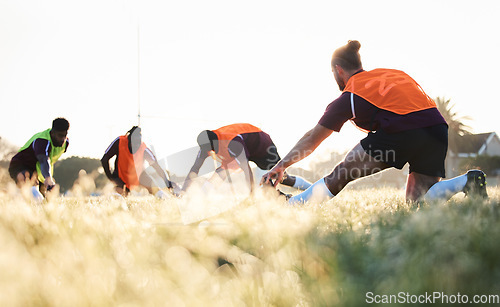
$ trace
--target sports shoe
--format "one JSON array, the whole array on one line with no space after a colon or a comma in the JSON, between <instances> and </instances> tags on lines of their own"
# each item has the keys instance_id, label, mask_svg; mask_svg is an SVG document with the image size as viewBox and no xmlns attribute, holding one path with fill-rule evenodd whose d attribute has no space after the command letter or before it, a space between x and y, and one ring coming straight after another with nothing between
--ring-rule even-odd
<instances>
[{"instance_id":1,"label":"sports shoe","mask_svg":"<svg viewBox=\"0 0 500 307\"><path fill-rule=\"evenodd\" d=\"M286 194L278 189L276 190L279 192L279 196L284 196L287 202L292 196L292 194Z\"/></svg>"},{"instance_id":2,"label":"sports shoe","mask_svg":"<svg viewBox=\"0 0 500 307\"><path fill-rule=\"evenodd\" d=\"M467 172L467 181L465 186L462 191L467 195L476 195L486 199L488 198L486 187L487 184L486 179L486 175L483 171L479 170L471 170Z\"/></svg>"}]
</instances>

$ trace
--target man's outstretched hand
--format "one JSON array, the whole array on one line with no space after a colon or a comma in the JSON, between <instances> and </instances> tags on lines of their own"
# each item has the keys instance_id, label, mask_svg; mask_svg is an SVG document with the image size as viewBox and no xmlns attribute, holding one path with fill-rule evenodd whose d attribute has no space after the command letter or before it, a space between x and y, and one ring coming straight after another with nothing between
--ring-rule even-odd
<instances>
[{"instance_id":1,"label":"man's outstretched hand","mask_svg":"<svg viewBox=\"0 0 500 307\"><path fill-rule=\"evenodd\" d=\"M271 185L275 187L276 188L278 184L282 181L285 175L285 170L287 169L280 164L282 163L277 163L271 170L265 174L263 176L260 182L261 186L263 184Z\"/></svg>"},{"instance_id":2,"label":"man's outstretched hand","mask_svg":"<svg viewBox=\"0 0 500 307\"><path fill-rule=\"evenodd\" d=\"M47 177L46 179L45 177L45 180L44 184L46 188L47 191L51 191L54 188L55 184L55 183L52 177Z\"/></svg>"}]
</instances>

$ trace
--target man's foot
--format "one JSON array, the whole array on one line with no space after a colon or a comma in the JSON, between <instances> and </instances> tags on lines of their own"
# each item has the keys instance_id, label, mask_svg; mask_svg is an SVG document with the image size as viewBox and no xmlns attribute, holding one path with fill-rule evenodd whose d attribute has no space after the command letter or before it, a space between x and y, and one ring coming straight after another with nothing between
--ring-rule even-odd
<instances>
[{"instance_id":1,"label":"man's foot","mask_svg":"<svg viewBox=\"0 0 500 307\"><path fill-rule=\"evenodd\" d=\"M467 182L463 190L466 196L471 195L476 195L486 199L488 198L486 187L487 182L486 181L486 175L483 171L479 170L471 170L467 172Z\"/></svg>"},{"instance_id":2,"label":"man's foot","mask_svg":"<svg viewBox=\"0 0 500 307\"><path fill-rule=\"evenodd\" d=\"M278 189L279 196L284 196L287 202L292 196L292 194L286 194L281 191Z\"/></svg>"}]
</instances>

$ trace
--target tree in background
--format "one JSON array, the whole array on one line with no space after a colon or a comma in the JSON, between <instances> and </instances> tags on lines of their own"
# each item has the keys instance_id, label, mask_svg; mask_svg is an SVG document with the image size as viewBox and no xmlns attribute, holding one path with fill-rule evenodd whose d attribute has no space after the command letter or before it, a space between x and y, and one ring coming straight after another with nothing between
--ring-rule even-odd
<instances>
[{"instance_id":1,"label":"tree in background","mask_svg":"<svg viewBox=\"0 0 500 307\"><path fill-rule=\"evenodd\" d=\"M448 135L449 133L448 142L448 148L456 154L462 140L461 136L472 134L471 127L465 124L464 121L468 121L472 119L467 116L460 116L453 110L455 105L450 103L450 99L445 100L445 98L437 97L435 100L438 109L448 124L449 128Z\"/></svg>"},{"instance_id":2,"label":"tree in background","mask_svg":"<svg viewBox=\"0 0 500 307\"><path fill-rule=\"evenodd\" d=\"M54 167L54 178L57 184L59 184L61 193L64 193L72 188L74 183L78 178L81 170L84 170L88 174L96 173L101 166L101 163L99 159L84 157L72 156L57 162ZM99 173L95 177L95 183L97 189L101 189L108 181L104 174Z\"/></svg>"},{"instance_id":3,"label":"tree in background","mask_svg":"<svg viewBox=\"0 0 500 307\"><path fill-rule=\"evenodd\" d=\"M480 155L476 157L470 157L465 159L460 163L460 167L462 171L466 171L470 169L476 169L474 168L480 169L490 176L500 176L500 156Z\"/></svg>"}]
</instances>

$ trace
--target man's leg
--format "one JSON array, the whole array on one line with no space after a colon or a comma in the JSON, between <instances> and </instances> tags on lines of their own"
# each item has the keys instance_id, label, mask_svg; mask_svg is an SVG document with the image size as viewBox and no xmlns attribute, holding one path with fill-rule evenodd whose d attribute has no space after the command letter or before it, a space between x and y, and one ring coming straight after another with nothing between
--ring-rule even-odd
<instances>
[{"instance_id":1,"label":"man's leg","mask_svg":"<svg viewBox=\"0 0 500 307\"><path fill-rule=\"evenodd\" d=\"M154 195L157 192L158 188L155 183L153 178L148 174L147 175L146 171L144 171L140 174L139 178L139 182L141 186L147 189L149 193Z\"/></svg>"},{"instance_id":2,"label":"man's leg","mask_svg":"<svg viewBox=\"0 0 500 307\"><path fill-rule=\"evenodd\" d=\"M24 172L19 172L15 177L16 186L21 187L30 179L26 178L28 177L28 172L26 171Z\"/></svg>"},{"instance_id":3,"label":"man's leg","mask_svg":"<svg viewBox=\"0 0 500 307\"><path fill-rule=\"evenodd\" d=\"M447 200L457 193L459 192L463 192L467 195L475 195L486 199L488 197L486 189L486 177L485 173L479 170L469 170L467 173L450 179L437 182L428 189L424 196L424 200L431 201L440 199L443 200Z\"/></svg>"},{"instance_id":4,"label":"man's leg","mask_svg":"<svg viewBox=\"0 0 500 307\"><path fill-rule=\"evenodd\" d=\"M304 203L314 199L320 201L324 201L329 199L336 195L350 182L357 179L374 174L391 166L367 154L359 143L348 153L342 162L335 167L331 174L317 181L313 185L303 192L289 199L289 202L293 204L298 203Z\"/></svg>"},{"instance_id":5,"label":"man's leg","mask_svg":"<svg viewBox=\"0 0 500 307\"><path fill-rule=\"evenodd\" d=\"M38 180L35 171L31 171L24 168L19 168L17 169L13 168L9 168L9 172L11 177L16 183L17 187L21 189L26 186L31 186L31 194L35 200L40 201L44 199L44 194L42 194L38 186Z\"/></svg>"},{"instance_id":6,"label":"man's leg","mask_svg":"<svg viewBox=\"0 0 500 307\"><path fill-rule=\"evenodd\" d=\"M126 196L128 194L125 183L119 177L117 172L116 172L112 174L112 178L111 181L115 184L115 188L114 188L116 193L122 195L122 196Z\"/></svg>"},{"instance_id":7,"label":"man's leg","mask_svg":"<svg viewBox=\"0 0 500 307\"><path fill-rule=\"evenodd\" d=\"M419 200L422 196L426 194L429 189L434 185L440 181L441 177L437 177L420 174L421 173L411 172L408 176L406 188L406 202L414 202Z\"/></svg>"},{"instance_id":8,"label":"man's leg","mask_svg":"<svg viewBox=\"0 0 500 307\"><path fill-rule=\"evenodd\" d=\"M9 166L9 169L8 169L10 177L15 181L16 185L20 188L26 184L29 184L34 186L39 184L38 183L36 175L36 171L30 170L24 167L13 167Z\"/></svg>"},{"instance_id":9,"label":"man's leg","mask_svg":"<svg viewBox=\"0 0 500 307\"><path fill-rule=\"evenodd\" d=\"M47 186L46 188L45 184L41 183L38 184L38 188L39 192L44 196L42 197L46 197L47 191Z\"/></svg>"},{"instance_id":10,"label":"man's leg","mask_svg":"<svg viewBox=\"0 0 500 307\"><path fill-rule=\"evenodd\" d=\"M301 177L297 176L289 175L285 173L285 177L284 178L280 184L292 187L301 190L305 190L311 186L312 184L306 180Z\"/></svg>"},{"instance_id":11,"label":"man's leg","mask_svg":"<svg viewBox=\"0 0 500 307\"><path fill-rule=\"evenodd\" d=\"M376 158L371 156L366 153L360 144L358 144L347 154L343 161L336 166L331 174L324 178L326 184L334 195L338 194L349 182L367 176L374 174L390 167L390 166Z\"/></svg>"}]
</instances>

